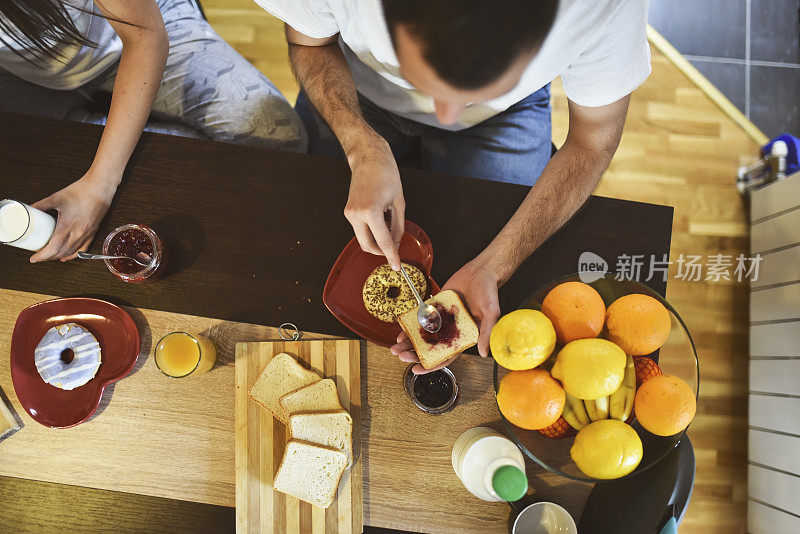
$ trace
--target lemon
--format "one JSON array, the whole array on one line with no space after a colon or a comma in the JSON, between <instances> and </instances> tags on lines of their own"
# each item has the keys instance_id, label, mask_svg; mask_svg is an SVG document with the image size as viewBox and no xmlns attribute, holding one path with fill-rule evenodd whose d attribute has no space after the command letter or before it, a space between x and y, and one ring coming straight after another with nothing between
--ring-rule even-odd
<instances>
[{"instance_id":1,"label":"lemon","mask_svg":"<svg viewBox=\"0 0 800 534\"><path fill-rule=\"evenodd\" d=\"M607 396L613 393L620 387L624 374L627 357L624 351L615 344L609 341L601 339L580 339L568 343L558 354L554 365L551 371L552 376L561 381L566 391L576 397L586 400L592 400Z\"/></svg>"},{"instance_id":2,"label":"lemon","mask_svg":"<svg viewBox=\"0 0 800 534\"><path fill-rule=\"evenodd\" d=\"M556 342L556 334L552 322L540 311L529 309L520 309L503 316L493 328L490 337L490 348L493 357L498 364L510 370L527 370L536 367L546 360L554 350Z\"/></svg>"},{"instance_id":3,"label":"lemon","mask_svg":"<svg viewBox=\"0 0 800 534\"><path fill-rule=\"evenodd\" d=\"M636 431L629 425L623 422L611 419L591 423L579 431L570 450L570 456L582 472L588 476L597 479L616 479L631 473L640 463L643 453L642 443Z\"/></svg>"}]
</instances>

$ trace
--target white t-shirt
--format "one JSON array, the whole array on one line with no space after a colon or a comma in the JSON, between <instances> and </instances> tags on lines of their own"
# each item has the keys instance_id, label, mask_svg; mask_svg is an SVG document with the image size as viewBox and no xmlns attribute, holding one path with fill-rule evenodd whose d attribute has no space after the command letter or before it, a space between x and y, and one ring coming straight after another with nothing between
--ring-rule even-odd
<instances>
[{"instance_id":1,"label":"white t-shirt","mask_svg":"<svg viewBox=\"0 0 800 534\"><path fill-rule=\"evenodd\" d=\"M66 8L79 32L98 46L95 47L77 45L61 46L56 60L46 57L41 60L12 41L7 35L3 35L3 39L34 62L32 63L20 57L7 45L0 43L0 68L20 78L38 85L58 90L72 90L89 82L114 64L121 57L122 43L113 28L105 18L90 14L97 11L92 0L65 0ZM74 8L78 6L89 13Z\"/></svg>"},{"instance_id":2,"label":"white t-shirt","mask_svg":"<svg viewBox=\"0 0 800 534\"><path fill-rule=\"evenodd\" d=\"M383 109L412 120L442 128L457 130L471 126L507 109L559 76L569 99L582 106L597 107L611 103L630 93L646 79L650 72L650 53L646 36L647 0L561 0L553 26L537 54L525 70L517 86L502 96L487 102L469 104L455 125L443 126L435 116L433 99L417 90L402 77L383 13L381 0L254 0L263 8L301 33L313 38L324 38L339 34L339 41L353 76L358 92Z\"/></svg>"}]
</instances>

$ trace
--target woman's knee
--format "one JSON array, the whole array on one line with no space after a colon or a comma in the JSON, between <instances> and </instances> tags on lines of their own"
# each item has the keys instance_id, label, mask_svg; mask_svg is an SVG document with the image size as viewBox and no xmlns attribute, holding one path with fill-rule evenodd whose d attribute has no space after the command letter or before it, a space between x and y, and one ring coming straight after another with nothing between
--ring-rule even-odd
<instances>
[{"instance_id":1,"label":"woman's knee","mask_svg":"<svg viewBox=\"0 0 800 534\"><path fill-rule=\"evenodd\" d=\"M307 152L308 136L302 120L282 96L269 94L259 98L253 98L229 104L221 115L206 122L204 130L212 139L259 147L297 152Z\"/></svg>"}]
</instances>

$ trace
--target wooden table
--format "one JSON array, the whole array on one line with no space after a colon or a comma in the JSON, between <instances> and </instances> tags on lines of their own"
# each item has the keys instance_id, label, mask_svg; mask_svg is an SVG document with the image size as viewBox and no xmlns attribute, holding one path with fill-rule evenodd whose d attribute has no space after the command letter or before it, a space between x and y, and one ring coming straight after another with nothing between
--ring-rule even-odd
<instances>
[{"instance_id":1,"label":"wooden table","mask_svg":"<svg viewBox=\"0 0 800 534\"><path fill-rule=\"evenodd\" d=\"M97 235L129 221L154 225L173 254L167 279L148 285L123 284L104 272L100 264L80 263L28 265L26 252L6 247L0 249L0 345L6 354L0 360L0 384L27 426L0 446L0 526L53 529L64 522L73 528L145 530L229 530L233 528L233 342L276 337L272 327L288 320L298 323L306 332L353 337L321 304L322 287L331 265L352 233L342 214L349 174L343 161L165 136L145 134L132 160L116 199ZM502 530L506 507L472 499L449 468L449 451L456 436L475 424L497 425L499 418L491 390L491 362L474 357L460 358L452 367L465 394L458 408L442 418L426 416L396 398L402 364L382 348L367 343L362 353L362 394L365 524L420 531ZM15 317L21 308L48 295L98 296L127 307L139 324L145 341L138 369L104 397L102 412L88 423L64 432L39 428L19 407L8 373L8 342ZM672 208L593 197L572 221L538 251L501 290L501 307L508 312L541 283L576 270L579 253L592 250L613 265L620 254L662 255L669 251ZM486 245L525 196L524 187L402 169L409 218L427 230L435 250L433 277L442 282ZM0 196L32 202L77 179L89 164L101 132L97 127L0 113ZM209 332L221 347L220 364L197 384L162 381L148 355L154 337L180 327ZM577 518L591 488L550 475L531 465L532 483L539 496L566 504ZM68 459L77 445L104 452L99 462L86 469L62 468L55 458ZM190 459L177 459L172 449L193 453ZM657 280L652 286L663 294L665 283ZM195 460L202 468L187 476Z\"/></svg>"}]
</instances>

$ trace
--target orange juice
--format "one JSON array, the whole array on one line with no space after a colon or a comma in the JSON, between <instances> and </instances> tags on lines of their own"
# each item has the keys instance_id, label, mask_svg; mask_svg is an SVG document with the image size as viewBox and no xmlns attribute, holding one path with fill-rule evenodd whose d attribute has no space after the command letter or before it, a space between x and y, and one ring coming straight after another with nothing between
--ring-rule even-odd
<instances>
[{"instance_id":1,"label":"orange juice","mask_svg":"<svg viewBox=\"0 0 800 534\"><path fill-rule=\"evenodd\" d=\"M216 348L211 340L201 335L192 335L182 332L173 332L163 337L158 344L155 351L155 361L159 369L167 375L176 378L208 372L213 366L216 359Z\"/></svg>"}]
</instances>

